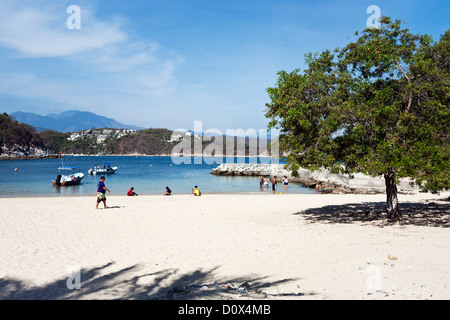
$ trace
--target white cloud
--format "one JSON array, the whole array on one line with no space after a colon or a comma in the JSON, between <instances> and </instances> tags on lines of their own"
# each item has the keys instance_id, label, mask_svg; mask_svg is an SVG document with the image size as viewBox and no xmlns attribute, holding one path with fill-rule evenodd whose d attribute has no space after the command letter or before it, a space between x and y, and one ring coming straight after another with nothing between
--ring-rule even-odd
<instances>
[{"instance_id":1,"label":"white cloud","mask_svg":"<svg viewBox=\"0 0 450 320\"><path fill-rule=\"evenodd\" d=\"M123 106L131 99L136 105L148 105L155 95L159 99L176 87L177 83L174 76L175 69L184 59L178 54L169 52L157 42L138 38L127 29L127 21L124 17L104 18L100 19L89 6L81 5L81 30L69 30L66 25L66 20L71 15L66 13L67 1L24 1L0 0L0 48L6 49L13 53L13 58L2 64L8 66L7 70L1 70L0 81L0 93L20 97L21 99L54 101L61 105L79 106L80 109L110 106L115 106L123 111ZM23 69L22 61L29 61L30 68Z\"/></svg>"},{"instance_id":2,"label":"white cloud","mask_svg":"<svg viewBox=\"0 0 450 320\"><path fill-rule=\"evenodd\" d=\"M0 51L0 66L0 100L14 102L21 111L30 111L38 113L59 112L69 109L87 110L112 117L121 122L145 126L191 127L194 120L203 120L208 127L218 125L213 123L219 119L220 125L232 128L230 121L239 121L243 126L248 122L242 116L247 101L255 102L246 95L250 87L255 87L254 80L245 74L252 75L259 67L254 55L244 67L241 56L234 64L228 54L214 55L211 65L209 50L191 57L181 69L180 65L185 61L181 54L153 40L139 31L133 33L134 22L124 17L106 17L87 5L81 4L81 30L69 30L65 24L69 15L65 12L71 1L59 0L0 0ZM241 71L236 74L232 68L223 68L228 65ZM206 121L207 117L213 119L210 123ZM252 68L246 65L258 65Z\"/></svg>"},{"instance_id":3,"label":"white cloud","mask_svg":"<svg viewBox=\"0 0 450 320\"><path fill-rule=\"evenodd\" d=\"M99 21L86 7L81 11L82 28L78 30L68 30L66 21L69 17L63 5L53 2L31 1L15 1L1 0L0 5L0 45L18 52L24 57L63 57L101 48L109 44L116 43L126 40L127 34L121 30L122 22L118 19L107 21Z\"/></svg>"}]
</instances>

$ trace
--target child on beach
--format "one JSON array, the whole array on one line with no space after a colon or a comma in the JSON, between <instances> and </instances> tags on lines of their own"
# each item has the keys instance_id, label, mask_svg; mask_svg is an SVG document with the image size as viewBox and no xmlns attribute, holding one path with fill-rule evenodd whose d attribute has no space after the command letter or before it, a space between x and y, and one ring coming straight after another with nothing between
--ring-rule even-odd
<instances>
[{"instance_id":1,"label":"child on beach","mask_svg":"<svg viewBox=\"0 0 450 320\"><path fill-rule=\"evenodd\" d=\"M167 185L166 187L166 191L162 194L165 195L171 195L172 191L171 190Z\"/></svg>"},{"instance_id":2,"label":"child on beach","mask_svg":"<svg viewBox=\"0 0 450 320\"><path fill-rule=\"evenodd\" d=\"M138 194L134 192L134 187L132 187L128 190L127 195L128 196L138 196Z\"/></svg>"},{"instance_id":3,"label":"child on beach","mask_svg":"<svg viewBox=\"0 0 450 320\"><path fill-rule=\"evenodd\" d=\"M198 187L199 186L195 186L192 190L193 195L196 196L201 196L201 193Z\"/></svg>"},{"instance_id":4,"label":"child on beach","mask_svg":"<svg viewBox=\"0 0 450 320\"><path fill-rule=\"evenodd\" d=\"M96 209L98 209L98 206L100 202L103 202L105 210L107 208L108 208L106 204L106 194L105 196L106 191L110 192L110 190L106 188L105 183L104 185L105 180L105 176L101 176L100 180L97 185L97 198Z\"/></svg>"}]
</instances>

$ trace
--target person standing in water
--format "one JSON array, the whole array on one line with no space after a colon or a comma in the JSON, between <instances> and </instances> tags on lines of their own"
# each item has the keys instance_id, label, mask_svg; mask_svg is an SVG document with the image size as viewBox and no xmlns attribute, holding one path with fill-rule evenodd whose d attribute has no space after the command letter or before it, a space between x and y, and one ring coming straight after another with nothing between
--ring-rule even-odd
<instances>
[{"instance_id":1,"label":"person standing in water","mask_svg":"<svg viewBox=\"0 0 450 320\"><path fill-rule=\"evenodd\" d=\"M267 177L264 177L263 180L263 184L264 188L269 188L269 182Z\"/></svg>"},{"instance_id":2,"label":"person standing in water","mask_svg":"<svg viewBox=\"0 0 450 320\"><path fill-rule=\"evenodd\" d=\"M275 194L277 182L276 178L278 177L274 176L271 178L272 186L272 190L274 195Z\"/></svg>"},{"instance_id":3,"label":"person standing in water","mask_svg":"<svg viewBox=\"0 0 450 320\"><path fill-rule=\"evenodd\" d=\"M284 189L287 190L288 188L288 179L286 175L285 175L282 180L284 185Z\"/></svg>"}]
</instances>

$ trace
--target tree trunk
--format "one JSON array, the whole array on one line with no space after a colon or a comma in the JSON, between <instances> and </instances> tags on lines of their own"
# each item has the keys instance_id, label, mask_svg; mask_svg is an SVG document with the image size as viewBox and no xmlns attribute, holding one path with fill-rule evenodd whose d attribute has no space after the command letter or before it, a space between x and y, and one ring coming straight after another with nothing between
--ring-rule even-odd
<instances>
[{"instance_id":1,"label":"tree trunk","mask_svg":"<svg viewBox=\"0 0 450 320\"><path fill-rule=\"evenodd\" d=\"M388 219L400 217L399 216L398 202L397 191L397 187L395 183L395 174L393 170L391 170L386 174L384 175L385 179L386 190L387 200L387 207Z\"/></svg>"}]
</instances>

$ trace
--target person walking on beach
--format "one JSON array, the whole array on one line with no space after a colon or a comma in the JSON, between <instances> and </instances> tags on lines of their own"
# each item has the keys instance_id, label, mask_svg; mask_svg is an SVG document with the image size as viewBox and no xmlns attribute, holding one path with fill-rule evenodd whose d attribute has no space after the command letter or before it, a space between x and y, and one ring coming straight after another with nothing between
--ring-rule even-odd
<instances>
[{"instance_id":1,"label":"person walking on beach","mask_svg":"<svg viewBox=\"0 0 450 320\"><path fill-rule=\"evenodd\" d=\"M97 185L97 198L96 209L98 209L98 206L100 202L103 202L105 210L107 208L109 207L106 204L106 191L110 192L110 190L106 188L105 183L104 185L105 180L105 176L101 176L100 180Z\"/></svg>"},{"instance_id":2,"label":"person walking on beach","mask_svg":"<svg viewBox=\"0 0 450 320\"><path fill-rule=\"evenodd\" d=\"M271 178L272 186L272 190L274 195L275 194L277 182L276 178L278 177L274 176Z\"/></svg>"},{"instance_id":3,"label":"person walking on beach","mask_svg":"<svg viewBox=\"0 0 450 320\"><path fill-rule=\"evenodd\" d=\"M259 176L260 182L260 189L262 190L263 189L264 179L262 175Z\"/></svg>"}]
</instances>

